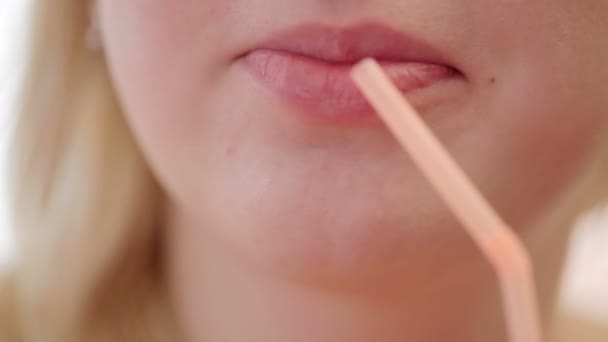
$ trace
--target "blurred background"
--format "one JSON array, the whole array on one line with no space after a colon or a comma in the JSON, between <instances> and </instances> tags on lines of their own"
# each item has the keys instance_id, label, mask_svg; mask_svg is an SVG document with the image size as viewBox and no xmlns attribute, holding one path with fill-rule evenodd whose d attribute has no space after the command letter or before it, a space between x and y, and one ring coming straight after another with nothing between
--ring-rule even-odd
<instances>
[{"instance_id":1,"label":"blurred background","mask_svg":"<svg viewBox=\"0 0 608 342\"><path fill-rule=\"evenodd\" d=\"M608 210L598 210L582 220L573 237L570 253L564 274L564 279L561 294L561 304L563 311L580 320L594 324L608 326ZM19 54L24 38L25 29L24 14L28 1L24 0L0 0L0 177L4 177L6 152L12 121L11 113L14 109L14 100L24 60ZM14 236L10 228L7 212L6 193L6 185L1 182L0 189L0 268L11 262L17 252L14 243ZM579 341L575 336L571 341Z\"/></svg>"},{"instance_id":2,"label":"blurred background","mask_svg":"<svg viewBox=\"0 0 608 342\"><path fill-rule=\"evenodd\" d=\"M22 45L25 31L24 12L28 1L21 0L0 0L0 178L0 266L6 264L15 253L12 233L9 227L9 222L7 214L6 192L6 185L4 181L4 177L6 170L6 154L11 124L11 116L14 106L14 99L18 84L20 72L23 65L23 59L18 55L18 51Z\"/></svg>"}]
</instances>

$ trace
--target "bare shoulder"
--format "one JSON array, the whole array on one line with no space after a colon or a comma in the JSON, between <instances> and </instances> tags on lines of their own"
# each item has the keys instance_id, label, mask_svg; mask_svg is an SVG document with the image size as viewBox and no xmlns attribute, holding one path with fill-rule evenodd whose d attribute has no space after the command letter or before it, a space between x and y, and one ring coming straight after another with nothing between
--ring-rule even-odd
<instances>
[{"instance_id":1,"label":"bare shoulder","mask_svg":"<svg viewBox=\"0 0 608 342\"><path fill-rule=\"evenodd\" d=\"M555 342L603 342L608 341L608 322L597 322L572 315L562 313L556 322L555 329Z\"/></svg>"}]
</instances>

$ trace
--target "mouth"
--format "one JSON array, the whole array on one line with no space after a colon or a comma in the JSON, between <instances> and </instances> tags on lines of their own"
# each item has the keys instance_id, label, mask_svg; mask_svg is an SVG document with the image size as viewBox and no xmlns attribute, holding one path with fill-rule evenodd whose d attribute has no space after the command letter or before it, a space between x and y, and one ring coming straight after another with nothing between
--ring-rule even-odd
<instances>
[{"instance_id":1,"label":"mouth","mask_svg":"<svg viewBox=\"0 0 608 342\"><path fill-rule=\"evenodd\" d=\"M448 64L440 53L425 43L381 24L367 23L343 29L314 24L299 26L264 41L241 56L241 60L257 84L272 92L283 102L298 109L296 112L302 113L311 118L332 122L353 123L380 121L372 108L367 102L350 77L350 70L355 63L364 58L369 57L375 58L403 94L410 96L429 88L444 86L455 81L463 82L464 76L459 70ZM447 92L450 87L444 87Z\"/></svg>"}]
</instances>

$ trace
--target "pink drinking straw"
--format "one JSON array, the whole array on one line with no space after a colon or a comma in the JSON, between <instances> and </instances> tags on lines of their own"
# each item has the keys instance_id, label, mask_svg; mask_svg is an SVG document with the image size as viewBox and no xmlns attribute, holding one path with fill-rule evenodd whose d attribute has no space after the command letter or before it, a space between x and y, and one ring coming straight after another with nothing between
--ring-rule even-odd
<instances>
[{"instance_id":1,"label":"pink drinking straw","mask_svg":"<svg viewBox=\"0 0 608 342\"><path fill-rule=\"evenodd\" d=\"M531 260L523 244L508 226L501 219L452 158L400 92L392 83L375 60L367 58L355 65L351 73L351 77L400 143L410 155L432 185L467 231L496 271L500 283L509 334L511 342L542 342L543 338L535 287Z\"/></svg>"}]
</instances>

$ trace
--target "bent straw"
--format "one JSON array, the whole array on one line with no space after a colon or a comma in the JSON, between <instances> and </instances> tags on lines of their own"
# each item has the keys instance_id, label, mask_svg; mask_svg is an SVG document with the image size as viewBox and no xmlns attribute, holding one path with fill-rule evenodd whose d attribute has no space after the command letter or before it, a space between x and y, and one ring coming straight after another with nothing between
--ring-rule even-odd
<instances>
[{"instance_id":1,"label":"bent straw","mask_svg":"<svg viewBox=\"0 0 608 342\"><path fill-rule=\"evenodd\" d=\"M368 58L355 65L351 73L351 77L400 143L406 150L458 219L493 266L499 278L510 341L515 342L542 342L542 333L531 262L528 254L522 243L513 232L500 218L452 158L410 105L406 102L403 96L392 83L375 60Z\"/></svg>"}]
</instances>

